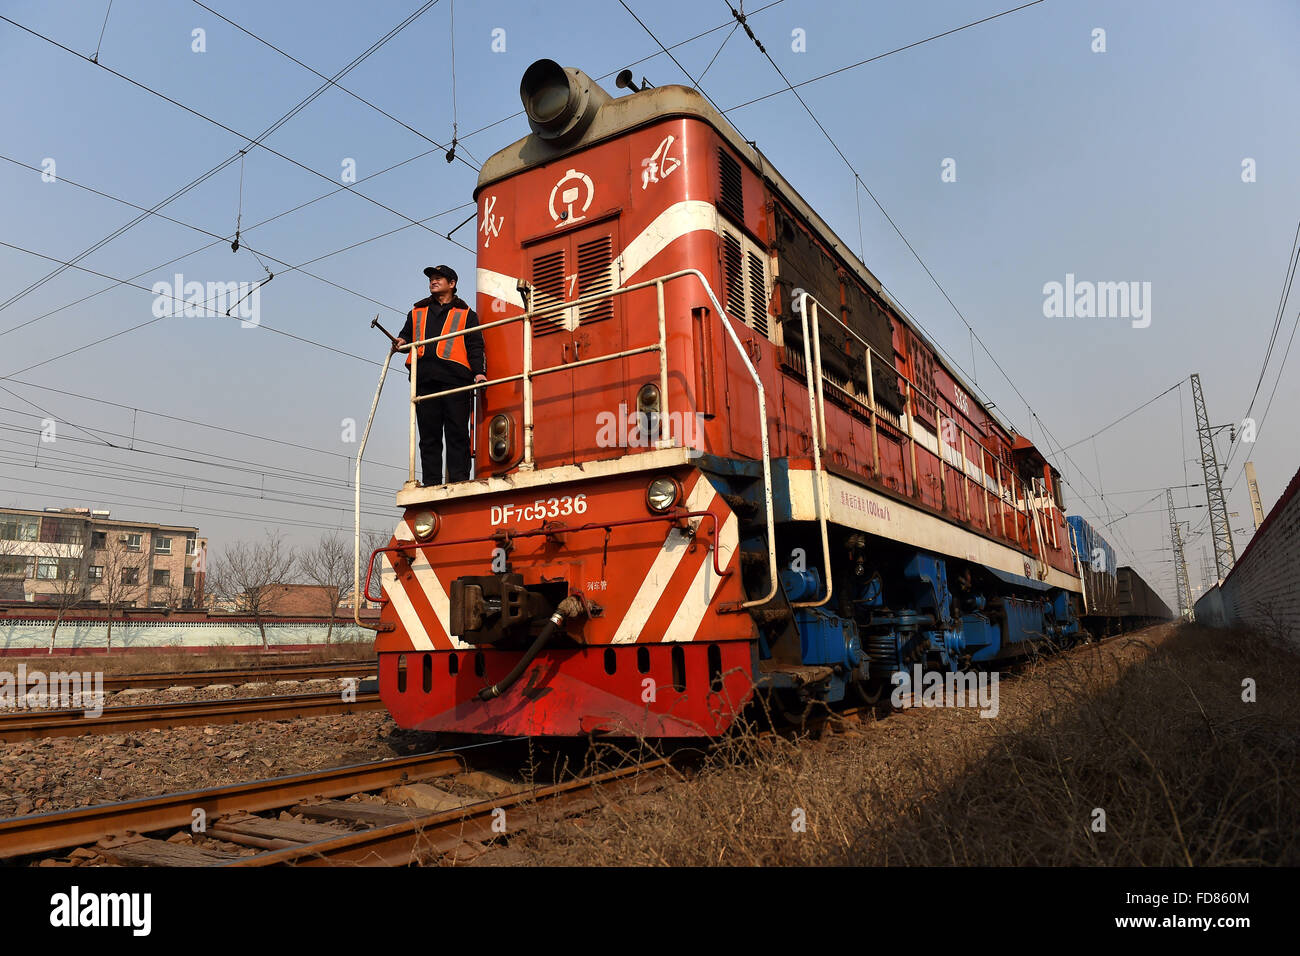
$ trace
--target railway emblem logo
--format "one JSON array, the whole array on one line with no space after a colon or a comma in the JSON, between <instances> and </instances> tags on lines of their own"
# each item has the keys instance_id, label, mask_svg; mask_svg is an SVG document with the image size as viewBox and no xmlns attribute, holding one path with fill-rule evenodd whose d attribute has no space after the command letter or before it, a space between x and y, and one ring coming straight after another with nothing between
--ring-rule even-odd
<instances>
[{"instance_id":1,"label":"railway emblem logo","mask_svg":"<svg viewBox=\"0 0 1300 956\"><path fill-rule=\"evenodd\" d=\"M580 221L586 218L585 213L590 207L594 197L594 186L590 177L574 169L569 169L551 190L549 201L549 214L557 226ZM579 214L575 215L574 208L578 203L582 199ZM557 209L557 195L563 209ZM570 181L575 184L566 186Z\"/></svg>"},{"instance_id":2,"label":"railway emblem logo","mask_svg":"<svg viewBox=\"0 0 1300 956\"><path fill-rule=\"evenodd\" d=\"M656 183L664 179L682 165L681 160L669 154L675 139L674 135L669 135L660 142L654 153L641 161L642 170L641 179L642 190L646 189L650 183Z\"/></svg>"}]
</instances>

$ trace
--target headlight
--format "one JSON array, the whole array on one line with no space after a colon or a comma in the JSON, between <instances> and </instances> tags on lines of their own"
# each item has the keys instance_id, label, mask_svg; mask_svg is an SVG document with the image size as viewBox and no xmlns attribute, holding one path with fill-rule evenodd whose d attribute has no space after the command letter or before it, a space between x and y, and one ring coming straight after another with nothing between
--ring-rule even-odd
<instances>
[{"instance_id":1,"label":"headlight","mask_svg":"<svg viewBox=\"0 0 1300 956\"><path fill-rule=\"evenodd\" d=\"M428 511L423 511L416 514L412 523L415 536L419 541L427 540L435 535L438 527L438 519L435 513Z\"/></svg>"},{"instance_id":2,"label":"headlight","mask_svg":"<svg viewBox=\"0 0 1300 956\"><path fill-rule=\"evenodd\" d=\"M510 436L511 428L510 419L505 414L498 414L491 419L488 430L489 436L489 456L496 463L504 462L508 456L510 448Z\"/></svg>"},{"instance_id":3,"label":"headlight","mask_svg":"<svg viewBox=\"0 0 1300 956\"><path fill-rule=\"evenodd\" d=\"M647 505L651 511L659 513L665 512L674 506L679 500L681 490L679 483L675 479L667 477L660 477L651 481L647 489L646 499Z\"/></svg>"},{"instance_id":4,"label":"headlight","mask_svg":"<svg viewBox=\"0 0 1300 956\"><path fill-rule=\"evenodd\" d=\"M659 412L661 399L659 387L653 384L646 384L638 391L636 399L638 413L653 414Z\"/></svg>"}]
</instances>

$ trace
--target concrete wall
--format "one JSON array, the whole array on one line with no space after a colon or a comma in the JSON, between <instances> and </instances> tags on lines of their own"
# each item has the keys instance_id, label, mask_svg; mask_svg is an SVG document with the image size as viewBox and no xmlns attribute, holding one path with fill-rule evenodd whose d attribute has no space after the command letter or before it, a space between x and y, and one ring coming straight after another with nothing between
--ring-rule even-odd
<instances>
[{"instance_id":1,"label":"concrete wall","mask_svg":"<svg viewBox=\"0 0 1300 956\"><path fill-rule=\"evenodd\" d=\"M1213 626L1246 626L1300 643L1300 470L1296 475L1226 579L1217 587L1210 590L1196 604L1197 621Z\"/></svg>"},{"instance_id":2,"label":"concrete wall","mask_svg":"<svg viewBox=\"0 0 1300 956\"><path fill-rule=\"evenodd\" d=\"M255 650L263 645L261 634L255 623L217 623L115 622L112 627L112 651L151 648L175 648L195 651L207 648L244 648ZM0 619L0 655L43 652L48 649L54 624L47 620L16 620ZM55 641L55 653L101 652L107 648L108 630L106 622L79 620L59 625ZM322 623L267 623L267 646L280 648L322 646L326 644L328 626ZM354 641L374 642L374 631L357 628L353 623L341 621L334 625L330 644Z\"/></svg>"}]
</instances>

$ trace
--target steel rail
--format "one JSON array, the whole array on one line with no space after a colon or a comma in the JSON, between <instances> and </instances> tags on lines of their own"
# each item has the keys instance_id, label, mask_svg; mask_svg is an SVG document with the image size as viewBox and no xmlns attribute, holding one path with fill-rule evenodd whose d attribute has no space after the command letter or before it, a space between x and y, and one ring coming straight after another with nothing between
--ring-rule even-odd
<instances>
[{"instance_id":1,"label":"steel rail","mask_svg":"<svg viewBox=\"0 0 1300 956\"><path fill-rule=\"evenodd\" d=\"M588 791L599 785L625 782L649 773L658 774L671 766L672 757L662 757L649 762L577 780L535 789L526 788L514 793L399 823L279 850L216 865L225 867L312 866L345 864L379 866L400 866L423 861L452 850L466 842L479 842L491 839L498 812L512 809L531 801L544 800L562 805L567 802L582 803Z\"/></svg>"},{"instance_id":2,"label":"steel rail","mask_svg":"<svg viewBox=\"0 0 1300 956\"><path fill-rule=\"evenodd\" d=\"M87 709L55 710L27 709L0 714L0 741L13 742L45 737L116 733L145 729L160 729L199 724L232 724L263 720L281 720L355 713L383 709L384 705L378 694L359 694L351 701L345 700L338 691L332 693L270 697L242 698L230 700L105 707L99 716L89 716Z\"/></svg>"},{"instance_id":3,"label":"steel rail","mask_svg":"<svg viewBox=\"0 0 1300 956\"><path fill-rule=\"evenodd\" d=\"M252 668L188 672L105 675L102 680L103 689L115 691L132 688L141 689L233 683L248 683L273 680L303 680L372 674L377 672L377 660L328 663L313 665L297 664L267 668Z\"/></svg>"},{"instance_id":4,"label":"steel rail","mask_svg":"<svg viewBox=\"0 0 1300 956\"><path fill-rule=\"evenodd\" d=\"M307 799L325 799L394 786L411 781L452 775L466 770L462 751L443 751L228 785L62 811L0 819L0 860L89 844L114 835L192 826L195 810L201 810L210 818L232 811L258 812L289 806Z\"/></svg>"}]
</instances>

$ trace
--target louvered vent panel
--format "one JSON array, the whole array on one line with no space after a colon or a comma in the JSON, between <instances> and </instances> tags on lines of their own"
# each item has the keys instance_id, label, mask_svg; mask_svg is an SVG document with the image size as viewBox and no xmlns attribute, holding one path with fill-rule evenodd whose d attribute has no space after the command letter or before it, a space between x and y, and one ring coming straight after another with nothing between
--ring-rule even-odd
<instances>
[{"instance_id":1,"label":"louvered vent panel","mask_svg":"<svg viewBox=\"0 0 1300 956\"><path fill-rule=\"evenodd\" d=\"M578 247L578 296L586 296L610 291L614 288L612 242L611 236L604 236L581 243ZM585 324L611 318L613 314L613 301L611 297L580 307L579 324Z\"/></svg>"},{"instance_id":2,"label":"louvered vent panel","mask_svg":"<svg viewBox=\"0 0 1300 956\"><path fill-rule=\"evenodd\" d=\"M746 287L744 272L744 261L740 239L728 232L723 232L723 261L727 311L730 317L748 323L748 316L745 304Z\"/></svg>"},{"instance_id":3,"label":"louvered vent panel","mask_svg":"<svg viewBox=\"0 0 1300 956\"><path fill-rule=\"evenodd\" d=\"M533 299L532 303L534 311L562 302L564 298L565 270L565 251L560 249L534 258L533 264ZM564 312L558 311L533 319L533 333L535 337L552 333L564 328Z\"/></svg>"},{"instance_id":4,"label":"louvered vent panel","mask_svg":"<svg viewBox=\"0 0 1300 956\"><path fill-rule=\"evenodd\" d=\"M721 191L720 204L726 209L743 222L744 212L743 184L740 165L723 147L718 148Z\"/></svg>"},{"instance_id":5,"label":"louvered vent panel","mask_svg":"<svg viewBox=\"0 0 1300 956\"><path fill-rule=\"evenodd\" d=\"M747 253L749 294L749 311L752 327L766 338L769 334L768 297L766 287L765 266L763 258L754 253Z\"/></svg>"}]
</instances>

